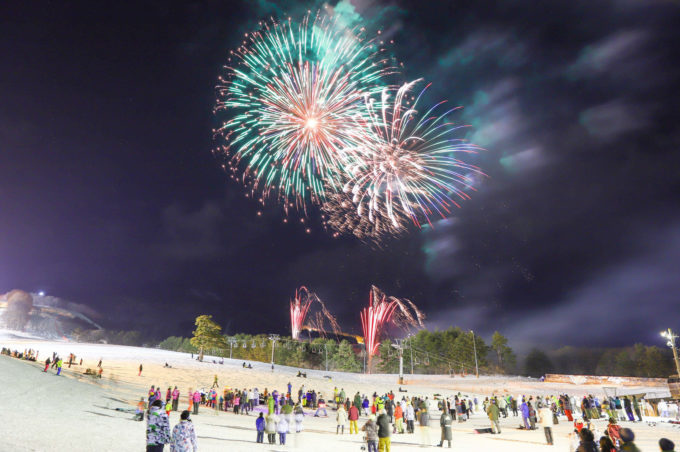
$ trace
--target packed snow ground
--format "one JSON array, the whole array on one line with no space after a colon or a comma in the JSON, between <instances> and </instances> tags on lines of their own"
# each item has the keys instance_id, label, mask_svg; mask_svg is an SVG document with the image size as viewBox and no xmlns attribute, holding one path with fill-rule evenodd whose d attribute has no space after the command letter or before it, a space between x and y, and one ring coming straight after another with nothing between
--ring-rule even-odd
<instances>
[{"instance_id":1,"label":"packed snow ground","mask_svg":"<svg viewBox=\"0 0 680 452\"><path fill-rule=\"evenodd\" d=\"M124 451L145 450L145 423L132 420L134 406L152 384L165 388L177 385L181 392L180 410L187 408L187 389L210 388L214 374L218 375L221 387L253 388L284 391L289 380L296 391L302 383L327 395L332 393L333 387L344 388L350 398L356 391L368 394L392 390L399 397L396 375L365 375L307 370L307 378L296 378L297 368L277 366L273 373L269 364L252 362L253 369L242 369L243 361L225 359L223 364L213 364L210 356L201 364L187 354L145 348L39 340L0 334L0 346L22 351L30 347L40 352L40 362L56 351L62 358L73 352L84 364L62 369L63 377L56 377L53 371L42 373L43 365L1 356L0 361L0 400L7 409L2 424L0 451ZM329 410L329 418L306 417L302 434L290 434L286 446L255 444L254 415L249 416L220 412L201 407L199 415L192 417L197 433L200 450L263 451L297 450L304 451L359 451L363 443L360 435L336 435L334 411ZM489 427L484 413L475 413L469 422L453 424L454 449L460 451L569 451L571 426L564 418L553 429L556 446L546 446L542 430L530 431L517 430L521 420L512 416L501 420L502 435L477 435L473 429ZM539 383L524 378L423 376L418 375L402 387L411 395L453 394L459 392L484 398L492 393L531 394L548 394L567 392L577 395L603 392L599 387ZM680 429L668 424L625 423L635 431L638 445L643 452L656 452L658 439L665 436L680 445ZM422 439L417 427L416 435L393 435L392 451L415 450ZM83 376L84 368L95 368L100 358L103 363L104 374L101 380ZM436 445L439 441L438 418L429 430L429 444ZM179 414L172 412L170 418L171 426L177 423ZM145 366L142 376L137 376L139 364ZM601 431L605 421L598 421Z\"/></svg>"}]
</instances>

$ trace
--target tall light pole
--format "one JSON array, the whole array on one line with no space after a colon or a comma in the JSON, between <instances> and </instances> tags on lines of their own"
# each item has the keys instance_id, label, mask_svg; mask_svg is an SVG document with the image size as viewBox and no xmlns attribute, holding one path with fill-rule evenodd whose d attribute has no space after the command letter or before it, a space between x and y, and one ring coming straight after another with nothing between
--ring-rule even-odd
<instances>
[{"instance_id":1,"label":"tall light pole","mask_svg":"<svg viewBox=\"0 0 680 452\"><path fill-rule=\"evenodd\" d=\"M673 352L676 368L677 374L680 378L680 360L678 357L678 352L676 347L675 340L678 336L674 334L670 328L665 331L661 332L661 336L668 340L667 345L671 347Z\"/></svg>"},{"instance_id":2,"label":"tall light pole","mask_svg":"<svg viewBox=\"0 0 680 452\"><path fill-rule=\"evenodd\" d=\"M324 343L325 359L325 365L326 373L328 370L328 362L327 347L327 343Z\"/></svg>"},{"instance_id":3,"label":"tall light pole","mask_svg":"<svg viewBox=\"0 0 680 452\"><path fill-rule=\"evenodd\" d=\"M472 337L473 341L473 346L474 352L475 364L476 378L479 378L478 363L477 358L476 343L475 336L473 330L471 330Z\"/></svg>"},{"instance_id":4,"label":"tall light pole","mask_svg":"<svg viewBox=\"0 0 680 452\"><path fill-rule=\"evenodd\" d=\"M399 360L399 384L403 384L404 379L403 370L403 344L401 340L397 340L397 344L392 344L392 347L396 348L398 352Z\"/></svg>"},{"instance_id":5,"label":"tall light pole","mask_svg":"<svg viewBox=\"0 0 680 452\"><path fill-rule=\"evenodd\" d=\"M410 355L411 373L412 377L414 374L413 352L412 342L412 338L410 335L409 338Z\"/></svg>"},{"instance_id":6,"label":"tall light pole","mask_svg":"<svg viewBox=\"0 0 680 452\"><path fill-rule=\"evenodd\" d=\"M236 342L237 343L236 339L232 337L232 338L229 339L230 349L230 354L229 358L232 359L232 354L233 346Z\"/></svg>"},{"instance_id":7,"label":"tall light pole","mask_svg":"<svg viewBox=\"0 0 680 452\"><path fill-rule=\"evenodd\" d=\"M270 334L269 338L272 343L271 365L272 373L274 370L274 353L276 341L280 338L278 334Z\"/></svg>"}]
</instances>

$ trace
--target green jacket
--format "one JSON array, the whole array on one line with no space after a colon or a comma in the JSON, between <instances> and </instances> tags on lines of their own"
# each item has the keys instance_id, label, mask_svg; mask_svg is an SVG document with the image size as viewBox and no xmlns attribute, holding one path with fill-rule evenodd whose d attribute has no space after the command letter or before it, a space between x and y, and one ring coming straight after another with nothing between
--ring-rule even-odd
<instances>
[{"instance_id":1,"label":"green jacket","mask_svg":"<svg viewBox=\"0 0 680 452\"><path fill-rule=\"evenodd\" d=\"M626 443L621 447L620 451L623 452L641 452L640 450L634 443L630 442L631 443Z\"/></svg>"},{"instance_id":2,"label":"green jacket","mask_svg":"<svg viewBox=\"0 0 680 452\"><path fill-rule=\"evenodd\" d=\"M499 409L497 405L495 404L491 404L488 409L487 411L489 419L493 421L497 421L499 418Z\"/></svg>"}]
</instances>

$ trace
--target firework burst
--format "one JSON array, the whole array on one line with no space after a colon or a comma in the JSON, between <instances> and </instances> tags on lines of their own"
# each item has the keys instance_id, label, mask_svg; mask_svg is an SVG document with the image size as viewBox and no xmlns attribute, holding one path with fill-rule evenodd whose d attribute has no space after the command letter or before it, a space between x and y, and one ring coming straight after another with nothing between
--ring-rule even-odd
<instances>
[{"instance_id":1,"label":"firework burst","mask_svg":"<svg viewBox=\"0 0 680 452\"><path fill-rule=\"evenodd\" d=\"M428 84L417 97L409 97L410 91L419 80L405 84L396 90L394 100L390 100L390 89L383 89L379 102L366 95L367 116L354 118L361 122L357 127L371 130L370 138L353 151L360 156L347 165L347 180L344 185L344 192L351 196L358 217L366 216L369 223L389 222L394 231L402 230L409 223L420 227L424 224L431 224L432 216L447 217L454 206L459 207L458 201L468 199L465 189L472 189L473 176L482 174L476 167L466 163L459 158L463 154L476 153L478 147L454 136L461 126L454 125L446 119L456 108L438 113L443 101L421 114L415 109Z\"/></svg>"},{"instance_id":2,"label":"firework burst","mask_svg":"<svg viewBox=\"0 0 680 452\"><path fill-rule=\"evenodd\" d=\"M369 298L369 306L363 309L360 313L364 338L369 363L368 367L370 371L370 363L372 358L376 353L380 344L380 338L383 333L386 326L390 322L401 328L406 329L413 327L424 327L423 321L425 316L409 299L401 299L392 296L388 297L376 286L372 286Z\"/></svg>"},{"instance_id":3,"label":"firework burst","mask_svg":"<svg viewBox=\"0 0 680 452\"><path fill-rule=\"evenodd\" d=\"M263 24L261 30L247 35L241 47L232 52L226 78L220 78L216 114L225 113L229 118L215 133L224 140L218 151L230 154L232 169L241 168L243 180L252 179L253 189L265 197L272 195L283 201L286 209L293 203L303 209L308 202L320 203L327 192L337 192L341 187L340 177L346 172L345 166L354 159L348 154L368 139L369 129L354 126L363 122L359 118L368 114L363 102L364 96L382 90L382 77L393 71L388 59L383 57L378 42L364 39L362 30L348 30L324 14L318 14L311 20L308 14L299 24L291 20Z\"/></svg>"},{"instance_id":4,"label":"firework burst","mask_svg":"<svg viewBox=\"0 0 680 452\"><path fill-rule=\"evenodd\" d=\"M320 333L325 337L326 331L326 323L328 323L333 331L336 335L340 333L340 328L335 318L328 310L323 302L319 297L304 286L296 290L295 298L290 303L291 331L291 337L298 341L300 333L305 326L304 323L309 313L312 304L316 303L320 306L320 311L311 316L309 328Z\"/></svg>"}]
</instances>

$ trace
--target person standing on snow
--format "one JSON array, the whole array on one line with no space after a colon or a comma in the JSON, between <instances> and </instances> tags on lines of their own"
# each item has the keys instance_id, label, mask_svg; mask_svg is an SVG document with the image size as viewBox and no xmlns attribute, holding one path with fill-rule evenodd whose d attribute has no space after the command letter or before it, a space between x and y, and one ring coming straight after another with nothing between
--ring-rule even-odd
<instances>
[{"instance_id":1,"label":"person standing on snow","mask_svg":"<svg viewBox=\"0 0 680 452\"><path fill-rule=\"evenodd\" d=\"M636 446L634 442L635 436L632 430L628 428L622 428L620 431L620 436L622 443L620 450L623 452L640 452L640 449Z\"/></svg>"},{"instance_id":2,"label":"person standing on snow","mask_svg":"<svg viewBox=\"0 0 680 452\"><path fill-rule=\"evenodd\" d=\"M139 371L138 376L141 376L143 370L143 366L141 363L139 366Z\"/></svg>"},{"instance_id":3,"label":"person standing on snow","mask_svg":"<svg viewBox=\"0 0 680 452\"><path fill-rule=\"evenodd\" d=\"M162 410L162 400L155 400L151 406L147 420L146 437L147 448L146 449L147 452L162 452L165 444L170 442L170 432L168 416Z\"/></svg>"},{"instance_id":4,"label":"person standing on snow","mask_svg":"<svg viewBox=\"0 0 680 452\"><path fill-rule=\"evenodd\" d=\"M407 430L409 434L414 434L415 412L412 403L408 403L407 406L405 414L406 419L407 423Z\"/></svg>"},{"instance_id":5,"label":"person standing on snow","mask_svg":"<svg viewBox=\"0 0 680 452\"><path fill-rule=\"evenodd\" d=\"M487 409L487 413L491 424L492 434L500 434L501 432L499 423L499 419L500 411L496 403L495 399L492 399Z\"/></svg>"},{"instance_id":6,"label":"person standing on snow","mask_svg":"<svg viewBox=\"0 0 680 452\"><path fill-rule=\"evenodd\" d=\"M403 415L404 415L403 410L401 404L397 403L395 407L394 414L395 425L394 432L396 433L403 434L404 432Z\"/></svg>"},{"instance_id":7,"label":"person standing on snow","mask_svg":"<svg viewBox=\"0 0 680 452\"><path fill-rule=\"evenodd\" d=\"M391 428L389 418L386 413L384 409L379 412L377 420L378 430L378 448L380 452L390 452L391 446L391 438L390 440Z\"/></svg>"},{"instance_id":8,"label":"person standing on snow","mask_svg":"<svg viewBox=\"0 0 680 452\"><path fill-rule=\"evenodd\" d=\"M341 431L343 435L344 433L344 429L348 419L347 413L343 405L339 405L336 416L336 424L337 422L336 430L336 434L339 434Z\"/></svg>"},{"instance_id":9,"label":"person standing on snow","mask_svg":"<svg viewBox=\"0 0 680 452\"><path fill-rule=\"evenodd\" d=\"M57 371L56 375L59 376L61 372L63 364L63 361L60 357L57 362Z\"/></svg>"},{"instance_id":10,"label":"person standing on snow","mask_svg":"<svg viewBox=\"0 0 680 452\"><path fill-rule=\"evenodd\" d=\"M546 406L539 409L539 418L540 424L543 428L546 439L547 445L553 445L552 424L552 420L553 414L551 409Z\"/></svg>"},{"instance_id":11,"label":"person standing on snow","mask_svg":"<svg viewBox=\"0 0 680 452\"><path fill-rule=\"evenodd\" d=\"M358 435L358 427L357 423L359 418L359 411L357 405L353 404L350 408L348 415L349 423L349 433L352 434L353 432Z\"/></svg>"},{"instance_id":12,"label":"person standing on snow","mask_svg":"<svg viewBox=\"0 0 680 452\"><path fill-rule=\"evenodd\" d=\"M259 416L256 420L256 427L257 435L256 442L259 443L263 443L263 440L265 428L265 421L262 411L261 413L260 411Z\"/></svg>"},{"instance_id":13,"label":"person standing on snow","mask_svg":"<svg viewBox=\"0 0 680 452\"><path fill-rule=\"evenodd\" d=\"M419 428L421 435L421 445L425 447L430 446L430 442L429 423L430 420L429 413L426 408L427 407L422 407L419 413Z\"/></svg>"},{"instance_id":14,"label":"person standing on snow","mask_svg":"<svg viewBox=\"0 0 680 452\"><path fill-rule=\"evenodd\" d=\"M200 393L197 389L193 394L193 414L198 414L199 407L201 399L201 397Z\"/></svg>"},{"instance_id":15,"label":"person standing on snow","mask_svg":"<svg viewBox=\"0 0 680 452\"><path fill-rule=\"evenodd\" d=\"M277 423L277 417L273 413L269 413L265 420L266 421L265 426L265 430L268 436L268 441L270 445L274 445L276 441Z\"/></svg>"},{"instance_id":16,"label":"person standing on snow","mask_svg":"<svg viewBox=\"0 0 680 452\"><path fill-rule=\"evenodd\" d=\"M362 399L360 393L357 391L355 395L353 400L353 404L358 408L361 408L362 404Z\"/></svg>"},{"instance_id":17,"label":"person standing on snow","mask_svg":"<svg viewBox=\"0 0 680 452\"><path fill-rule=\"evenodd\" d=\"M270 415L274 413L275 402L273 397L271 394L266 398L268 409L268 414Z\"/></svg>"},{"instance_id":18,"label":"person standing on snow","mask_svg":"<svg viewBox=\"0 0 680 452\"><path fill-rule=\"evenodd\" d=\"M295 404L294 411L294 417L296 430L296 434L302 432L303 428L304 412L299 402ZM327 413L326 416L327 418Z\"/></svg>"},{"instance_id":19,"label":"person standing on snow","mask_svg":"<svg viewBox=\"0 0 680 452\"><path fill-rule=\"evenodd\" d=\"M362 427L362 431L366 431L366 436L367 446L368 452L377 452L378 436L378 427L375 421L375 416L371 415L366 423Z\"/></svg>"},{"instance_id":20,"label":"person standing on snow","mask_svg":"<svg viewBox=\"0 0 680 452\"><path fill-rule=\"evenodd\" d=\"M176 385L172 393L172 410L174 411L178 411L178 405L180 393Z\"/></svg>"},{"instance_id":21,"label":"person standing on snow","mask_svg":"<svg viewBox=\"0 0 680 452\"><path fill-rule=\"evenodd\" d=\"M277 431L279 435L279 444L281 445L285 445L286 439L286 435L288 432L289 428L289 424L285 417L282 417L279 421L277 425Z\"/></svg>"},{"instance_id":22,"label":"person standing on snow","mask_svg":"<svg viewBox=\"0 0 680 452\"><path fill-rule=\"evenodd\" d=\"M525 429L528 430L530 429L529 421L530 413L529 407L526 402L527 401L523 400L521 406L522 417Z\"/></svg>"},{"instance_id":23,"label":"person standing on snow","mask_svg":"<svg viewBox=\"0 0 680 452\"><path fill-rule=\"evenodd\" d=\"M441 436L439 447L443 447L444 441L448 441L448 447L451 448L452 446L452 418L445 407L442 408L442 413L440 418Z\"/></svg>"},{"instance_id":24,"label":"person standing on snow","mask_svg":"<svg viewBox=\"0 0 680 452\"><path fill-rule=\"evenodd\" d=\"M197 443L195 430L190 418L190 412L186 410L180 414L180 421L174 428L172 432L170 447L171 452L197 452Z\"/></svg>"},{"instance_id":25,"label":"person standing on snow","mask_svg":"<svg viewBox=\"0 0 680 452\"><path fill-rule=\"evenodd\" d=\"M144 413L146 409L146 405L143 397L141 397L139 402L138 402L135 414L135 420L140 421L144 420Z\"/></svg>"}]
</instances>

